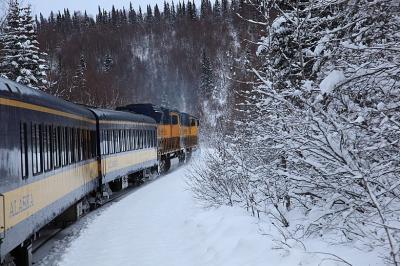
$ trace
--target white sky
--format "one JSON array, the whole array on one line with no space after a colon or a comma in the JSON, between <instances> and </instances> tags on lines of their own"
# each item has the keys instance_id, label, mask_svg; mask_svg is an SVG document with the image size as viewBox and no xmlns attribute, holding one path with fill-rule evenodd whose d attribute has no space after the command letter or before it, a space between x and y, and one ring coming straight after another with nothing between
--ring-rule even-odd
<instances>
[{"instance_id":1,"label":"white sky","mask_svg":"<svg viewBox=\"0 0 400 266\"><path fill-rule=\"evenodd\" d=\"M126 9L129 8L129 3L132 2L133 6L137 11L139 4L142 8L142 11L145 12L147 4L153 6L157 3L162 11L164 0L24 0L23 2L32 4L33 13L37 14L41 13L45 16L49 15L52 10L55 14L59 10L63 10L64 8L68 8L72 11L82 11L86 10L89 15L96 15L99 5L106 10L111 10L112 4L117 8L121 8L124 6ZM178 2L179 0L173 1Z\"/></svg>"}]
</instances>

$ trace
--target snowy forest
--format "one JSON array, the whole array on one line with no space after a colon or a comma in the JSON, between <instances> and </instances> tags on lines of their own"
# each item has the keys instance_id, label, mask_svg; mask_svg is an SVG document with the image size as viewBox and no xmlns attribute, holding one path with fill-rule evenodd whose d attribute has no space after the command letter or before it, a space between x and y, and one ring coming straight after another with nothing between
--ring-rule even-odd
<instances>
[{"instance_id":1,"label":"snowy forest","mask_svg":"<svg viewBox=\"0 0 400 266\"><path fill-rule=\"evenodd\" d=\"M95 17L83 11L64 10L46 17L39 15L34 18L29 8L12 4L2 26L0 74L74 102L90 105L112 107L128 103L151 102L198 114L201 119L204 161L198 161L190 172L188 182L194 195L205 207L238 206L258 218L267 217L281 234L283 246L299 246L307 239L321 239L333 245L345 243L364 250L378 250L383 264L400 266L400 2L396 0L231 0L216 1L202 0L200 7L191 2L165 2L164 6L147 6L145 10L132 8L105 10L100 7Z\"/></svg>"},{"instance_id":2,"label":"snowy forest","mask_svg":"<svg viewBox=\"0 0 400 266\"><path fill-rule=\"evenodd\" d=\"M198 99L205 95L210 98L212 86L225 87L246 87L245 83L232 83L232 79L246 80L244 64L246 55L242 55L243 49L253 55L257 47L248 41L255 42L261 27L244 22L237 14L248 17L258 16L257 10L243 1L230 3L226 0L214 3L204 0L199 8L190 1L176 4L165 2L163 7L147 6L145 11L132 9L132 5L126 10L105 10L100 7L96 16L90 16L84 11L74 11L66 9L62 12L53 13L47 18L40 14L27 23L34 24L36 32L35 41L37 40L48 70L46 84L36 84L51 93L75 102L91 105L112 107L126 103L151 102L198 113ZM208 81L208 89L201 90L201 78ZM5 34L14 34L5 27Z\"/></svg>"}]
</instances>

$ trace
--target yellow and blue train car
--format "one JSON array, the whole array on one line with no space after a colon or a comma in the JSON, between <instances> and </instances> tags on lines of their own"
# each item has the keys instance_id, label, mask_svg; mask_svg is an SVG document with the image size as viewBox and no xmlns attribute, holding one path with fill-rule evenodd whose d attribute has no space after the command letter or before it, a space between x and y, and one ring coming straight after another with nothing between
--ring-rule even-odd
<instances>
[{"instance_id":1,"label":"yellow and blue train car","mask_svg":"<svg viewBox=\"0 0 400 266\"><path fill-rule=\"evenodd\" d=\"M92 112L87 109L5 79L0 79L0 237L0 258L2 263L11 251L14 255L17 265L22 265L29 260L30 237L41 228L84 196L97 189L99 172L97 159L96 118Z\"/></svg>"},{"instance_id":2,"label":"yellow and blue train car","mask_svg":"<svg viewBox=\"0 0 400 266\"><path fill-rule=\"evenodd\" d=\"M124 112L100 109L91 109L95 115L97 122L98 142L100 154L100 158L99 162L100 166L101 184L105 185L111 182L115 182L121 184L122 178L146 169L157 169L158 165L157 156L157 126L155 121L151 117Z\"/></svg>"}]
</instances>

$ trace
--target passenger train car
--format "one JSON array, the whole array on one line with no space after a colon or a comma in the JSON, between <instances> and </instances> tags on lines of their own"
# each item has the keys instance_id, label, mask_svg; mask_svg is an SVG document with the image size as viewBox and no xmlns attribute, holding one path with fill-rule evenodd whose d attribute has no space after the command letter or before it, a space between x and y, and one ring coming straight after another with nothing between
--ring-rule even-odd
<instances>
[{"instance_id":1,"label":"passenger train car","mask_svg":"<svg viewBox=\"0 0 400 266\"><path fill-rule=\"evenodd\" d=\"M31 251L33 238L41 228L55 219L63 219L70 213L77 218L81 213L83 204L89 202L95 205L99 204L114 191L124 189L128 183L128 178L134 181L151 172L157 172L161 165L170 164L170 159L174 157L184 158L185 154L193 151L197 146L198 119L187 114L151 105L155 112L139 111L142 109L121 108L129 111L117 111L85 107L71 103L37 90L32 89L6 79L0 78L0 260L0 264L23 265L31 265L32 261ZM170 167L161 167L163 171Z\"/></svg>"}]
</instances>

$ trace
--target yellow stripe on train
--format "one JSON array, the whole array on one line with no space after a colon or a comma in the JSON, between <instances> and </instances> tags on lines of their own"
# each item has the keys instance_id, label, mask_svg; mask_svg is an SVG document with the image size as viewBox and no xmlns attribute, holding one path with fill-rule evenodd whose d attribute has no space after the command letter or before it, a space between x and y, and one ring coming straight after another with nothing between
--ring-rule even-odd
<instances>
[{"instance_id":1,"label":"yellow stripe on train","mask_svg":"<svg viewBox=\"0 0 400 266\"><path fill-rule=\"evenodd\" d=\"M65 171L59 173L40 180L36 182L20 187L12 191L7 192L3 194L4 200L5 228L3 229L7 230L53 203L73 191L95 179L98 175L97 166L97 162L95 161L78 167Z\"/></svg>"},{"instance_id":2,"label":"yellow stripe on train","mask_svg":"<svg viewBox=\"0 0 400 266\"><path fill-rule=\"evenodd\" d=\"M58 200L62 198L75 190L89 183L98 177L98 163L96 161L50 176L33 183L18 188L12 191L6 192L0 200L0 212L5 214L5 225L0 224L0 232L9 229L36 213ZM157 149L148 149L148 150L125 153L120 155L105 159L107 173L125 168L157 158ZM4 199L4 205L2 204L1 199ZM4 212L2 210L4 206Z\"/></svg>"}]
</instances>

